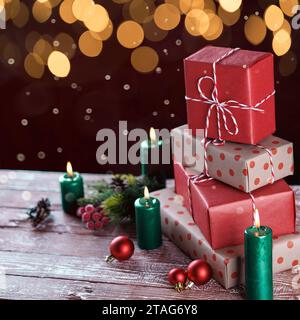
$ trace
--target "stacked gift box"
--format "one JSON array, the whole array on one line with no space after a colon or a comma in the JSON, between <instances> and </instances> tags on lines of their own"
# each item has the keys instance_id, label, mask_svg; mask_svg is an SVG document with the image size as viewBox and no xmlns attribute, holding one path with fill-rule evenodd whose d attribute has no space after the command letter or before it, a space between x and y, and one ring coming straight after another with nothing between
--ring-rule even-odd
<instances>
[{"instance_id":1,"label":"stacked gift box","mask_svg":"<svg viewBox=\"0 0 300 320\"><path fill-rule=\"evenodd\" d=\"M192 258L203 258L211 264L216 279L227 288L231 287L243 281L243 245L245 229L252 225L254 211L258 210L261 224L270 227L273 232L273 272L286 270L300 263L300 236L295 227L295 203L293 191L283 179L287 176L293 174L293 144L272 134L275 132L275 108L273 66L273 55L268 53L208 46L184 60L188 124L172 130L175 190L166 189L154 194L161 200L162 228L167 236Z\"/></svg>"}]
</instances>

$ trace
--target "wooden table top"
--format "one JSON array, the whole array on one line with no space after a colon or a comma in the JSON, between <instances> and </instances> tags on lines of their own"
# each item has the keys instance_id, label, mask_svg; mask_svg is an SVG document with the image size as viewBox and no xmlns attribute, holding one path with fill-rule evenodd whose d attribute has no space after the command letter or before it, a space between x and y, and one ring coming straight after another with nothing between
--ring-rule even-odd
<instances>
[{"instance_id":1,"label":"wooden table top","mask_svg":"<svg viewBox=\"0 0 300 320\"><path fill-rule=\"evenodd\" d=\"M238 287L226 290L213 279L207 285L177 294L167 281L167 272L174 267L186 267L190 260L170 241L165 236L162 248L149 252L145 252L136 247L135 255L126 262L115 262L108 264L103 260L108 253L108 247L112 239L118 235L125 234L135 240L135 231L133 225L109 226L99 232L93 232L85 229L79 219L62 213L60 202L60 192L58 182L59 173L0 170L0 299L139 299L157 299L186 300L198 299L242 299L242 288ZM52 220L41 230L33 230L27 219L25 211L43 197L48 197L52 204ZM295 275L290 270L276 275L274 279L274 299L300 299L300 289L292 289L292 279ZM85 181L98 179L105 176L84 174Z\"/></svg>"}]
</instances>

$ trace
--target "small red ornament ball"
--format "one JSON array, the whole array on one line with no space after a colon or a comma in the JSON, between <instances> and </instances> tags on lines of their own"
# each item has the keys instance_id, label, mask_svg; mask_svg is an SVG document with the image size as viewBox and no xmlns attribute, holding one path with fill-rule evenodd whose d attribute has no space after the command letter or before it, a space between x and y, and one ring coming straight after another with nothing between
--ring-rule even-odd
<instances>
[{"instance_id":1,"label":"small red ornament ball","mask_svg":"<svg viewBox=\"0 0 300 320\"><path fill-rule=\"evenodd\" d=\"M187 271L181 268L174 268L170 270L168 274L168 280L170 283L171 284L175 286L175 287L179 285L183 288L186 282L187 278Z\"/></svg>"},{"instance_id":2,"label":"small red ornament ball","mask_svg":"<svg viewBox=\"0 0 300 320\"><path fill-rule=\"evenodd\" d=\"M127 260L133 255L134 251L134 245L133 243L128 237L124 236L118 236L111 242L110 246L111 256L119 261L122 261Z\"/></svg>"},{"instance_id":3,"label":"small red ornament ball","mask_svg":"<svg viewBox=\"0 0 300 320\"><path fill-rule=\"evenodd\" d=\"M187 269L188 279L197 285L203 285L205 284L211 279L212 275L212 270L210 266L206 261L199 259L192 261L189 265Z\"/></svg>"}]
</instances>

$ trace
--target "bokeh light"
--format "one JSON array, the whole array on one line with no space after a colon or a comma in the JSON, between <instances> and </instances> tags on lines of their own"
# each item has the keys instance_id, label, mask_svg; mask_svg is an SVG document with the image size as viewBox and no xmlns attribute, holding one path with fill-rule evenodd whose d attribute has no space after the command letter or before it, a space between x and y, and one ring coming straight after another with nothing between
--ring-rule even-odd
<instances>
[{"instance_id":1,"label":"bokeh light","mask_svg":"<svg viewBox=\"0 0 300 320\"><path fill-rule=\"evenodd\" d=\"M29 76L36 79L40 79L43 76L45 68L44 65L43 61L37 54L33 53L29 53L26 57L24 62L24 66L25 70Z\"/></svg>"},{"instance_id":2,"label":"bokeh light","mask_svg":"<svg viewBox=\"0 0 300 320\"><path fill-rule=\"evenodd\" d=\"M180 12L178 8L171 4L165 3L166 4L162 4L156 8L154 15L154 20L157 26L163 30L171 30L175 28L176 28L180 21L180 16L181 16Z\"/></svg>"},{"instance_id":3,"label":"bokeh light","mask_svg":"<svg viewBox=\"0 0 300 320\"><path fill-rule=\"evenodd\" d=\"M84 23L85 25L90 31L99 32L103 31L108 25L110 20L109 21L109 16L107 10L102 6L98 4L94 4L96 5L92 5L88 6L84 12L83 17Z\"/></svg>"},{"instance_id":4,"label":"bokeh light","mask_svg":"<svg viewBox=\"0 0 300 320\"><path fill-rule=\"evenodd\" d=\"M144 33L143 29L140 24L134 21L125 21L121 23L117 30L117 38L120 44L126 48L135 48L139 46L143 41L144 37Z\"/></svg>"},{"instance_id":5,"label":"bokeh light","mask_svg":"<svg viewBox=\"0 0 300 320\"><path fill-rule=\"evenodd\" d=\"M103 31L99 32L91 32L91 34L95 39L104 41L109 39L111 36L113 32L113 24L111 20L110 20L107 26Z\"/></svg>"},{"instance_id":6,"label":"bokeh light","mask_svg":"<svg viewBox=\"0 0 300 320\"><path fill-rule=\"evenodd\" d=\"M64 0L61 4L59 10L59 12L61 19L65 22L69 24L71 24L77 21L76 17L74 16L72 8L73 6L74 0Z\"/></svg>"},{"instance_id":7,"label":"bokeh light","mask_svg":"<svg viewBox=\"0 0 300 320\"><path fill-rule=\"evenodd\" d=\"M191 35L196 36L202 35L207 32L210 24L209 16L202 10L200 9L191 9L193 10L189 11L185 18L185 25L186 29Z\"/></svg>"},{"instance_id":8,"label":"bokeh light","mask_svg":"<svg viewBox=\"0 0 300 320\"><path fill-rule=\"evenodd\" d=\"M295 53L291 51L289 51L289 52L282 56L279 62L279 71L282 76L289 76L296 71L298 62L297 59L297 57Z\"/></svg>"},{"instance_id":9,"label":"bokeh light","mask_svg":"<svg viewBox=\"0 0 300 320\"><path fill-rule=\"evenodd\" d=\"M24 27L27 23L29 19L30 14L29 10L27 6L23 1L22 3L21 1L19 10L16 16L12 18L14 25L20 28Z\"/></svg>"},{"instance_id":10,"label":"bokeh light","mask_svg":"<svg viewBox=\"0 0 300 320\"><path fill-rule=\"evenodd\" d=\"M43 2L35 1L35 2L32 8L32 12L34 19L40 23L44 23L45 22L49 19L52 14L52 7L50 2L48 1Z\"/></svg>"},{"instance_id":11,"label":"bokeh light","mask_svg":"<svg viewBox=\"0 0 300 320\"><path fill-rule=\"evenodd\" d=\"M291 17L297 12L294 12L294 8L299 4L299 1L297 0L279 0L279 4L281 9L284 13L286 15L290 17Z\"/></svg>"},{"instance_id":12,"label":"bokeh light","mask_svg":"<svg viewBox=\"0 0 300 320\"><path fill-rule=\"evenodd\" d=\"M267 31L266 26L263 19L260 17L255 15L251 15L246 21L244 27L244 32L247 39L251 44L256 45L260 44L265 38Z\"/></svg>"},{"instance_id":13,"label":"bokeh light","mask_svg":"<svg viewBox=\"0 0 300 320\"><path fill-rule=\"evenodd\" d=\"M283 13L279 7L275 5L270 5L266 10L264 14L264 18L266 25L271 31L275 31L279 29L282 25L284 21L284 17Z\"/></svg>"},{"instance_id":14,"label":"bokeh light","mask_svg":"<svg viewBox=\"0 0 300 320\"><path fill-rule=\"evenodd\" d=\"M143 24L144 34L146 39L154 42L161 41L166 38L167 34L168 36L168 32L169 31L160 29L155 23L154 20L150 20L150 21Z\"/></svg>"},{"instance_id":15,"label":"bokeh light","mask_svg":"<svg viewBox=\"0 0 300 320\"><path fill-rule=\"evenodd\" d=\"M155 50L150 47L144 46L137 48L132 52L131 57L131 63L134 69L142 73L148 73L152 71L157 67L159 60L158 54L157 54Z\"/></svg>"},{"instance_id":16,"label":"bokeh light","mask_svg":"<svg viewBox=\"0 0 300 320\"><path fill-rule=\"evenodd\" d=\"M280 29L284 29L286 31L290 34L291 34L292 29L290 24L285 18L284 21ZM273 31L273 35L278 31L277 29L277 31Z\"/></svg>"},{"instance_id":17,"label":"bokeh light","mask_svg":"<svg viewBox=\"0 0 300 320\"><path fill-rule=\"evenodd\" d=\"M147 20L151 20L151 18L156 8L154 3L153 0L132 0L132 1L129 6L129 13L132 19L140 23L143 23L147 21Z\"/></svg>"},{"instance_id":18,"label":"bokeh light","mask_svg":"<svg viewBox=\"0 0 300 320\"><path fill-rule=\"evenodd\" d=\"M53 45L55 49L55 50L60 51L63 53L70 59L75 55L76 49L75 41L74 40L69 34L65 33L60 33L54 38L53 43Z\"/></svg>"},{"instance_id":19,"label":"bokeh light","mask_svg":"<svg viewBox=\"0 0 300 320\"><path fill-rule=\"evenodd\" d=\"M85 12L89 7L94 5L94 1L92 0L74 0L72 7L73 14L76 18L77 19L81 21L84 21L84 18Z\"/></svg>"},{"instance_id":20,"label":"bokeh light","mask_svg":"<svg viewBox=\"0 0 300 320\"><path fill-rule=\"evenodd\" d=\"M237 11L240 7L242 2L242 0L219 0L220 5L225 11L229 12L233 12Z\"/></svg>"},{"instance_id":21,"label":"bokeh light","mask_svg":"<svg viewBox=\"0 0 300 320\"><path fill-rule=\"evenodd\" d=\"M281 56L287 53L291 46L291 38L289 34L286 30L282 29L281 29L275 33L273 38L272 45L273 50L277 56Z\"/></svg>"},{"instance_id":22,"label":"bokeh light","mask_svg":"<svg viewBox=\"0 0 300 320\"><path fill-rule=\"evenodd\" d=\"M101 52L103 47L103 44L101 39L96 39L94 35L93 35L91 31L86 31L80 36L79 41L79 47L81 52L86 56L90 57L94 57L98 56Z\"/></svg>"},{"instance_id":23,"label":"bokeh light","mask_svg":"<svg viewBox=\"0 0 300 320\"><path fill-rule=\"evenodd\" d=\"M179 0L179 8L183 14L187 14L190 10L195 9L204 9L204 0Z\"/></svg>"},{"instance_id":24,"label":"bokeh light","mask_svg":"<svg viewBox=\"0 0 300 320\"><path fill-rule=\"evenodd\" d=\"M238 22L241 13L240 9L237 10L233 12L229 12L225 10L224 10L220 5L218 9L218 14L222 20L225 26L231 26Z\"/></svg>"},{"instance_id":25,"label":"bokeh light","mask_svg":"<svg viewBox=\"0 0 300 320\"><path fill-rule=\"evenodd\" d=\"M223 23L220 17L215 14L209 10L209 11L207 14L209 18L209 27L207 31L203 34L203 37L207 40L211 41L216 39L222 34L223 28Z\"/></svg>"},{"instance_id":26,"label":"bokeh light","mask_svg":"<svg viewBox=\"0 0 300 320\"><path fill-rule=\"evenodd\" d=\"M44 65L46 65L50 54L53 50L53 48L51 44L46 40L42 38L40 38L35 44L33 48L33 53L40 57Z\"/></svg>"},{"instance_id":27,"label":"bokeh light","mask_svg":"<svg viewBox=\"0 0 300 320\"><path fill-rule=\"evenodd\" d=\"M48 60L48 67L50 71L53 75L58 77L60 78L67 77L71 69L70 61L69 60L67 56L61 52L57 51L54 51L49 55Z\"/></svg>"}]
</instances>

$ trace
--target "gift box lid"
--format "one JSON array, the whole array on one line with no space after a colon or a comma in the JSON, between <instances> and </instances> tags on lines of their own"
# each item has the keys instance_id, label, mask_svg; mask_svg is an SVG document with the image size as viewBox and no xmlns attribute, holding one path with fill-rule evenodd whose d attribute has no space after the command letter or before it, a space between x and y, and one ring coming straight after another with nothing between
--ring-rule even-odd
<instances>
[{"instance_id":1,"label":"gift box lid","mask_svg":"<svg viewBox=\"0 0 300 320\"><path fill-rule=\"evenodd\" d=\"M241 49L219 62L219 64L233 66L238 66L249 67L261 60L269 56L273 56L272 53L267 52L253 51ZM204 63L212 63L218 59L221 56L230 50L229 48L213 46L209 45L203 48L185 59L187 61L196 61L194 62L200 61Z\"/></svg>"}]
</instances>

